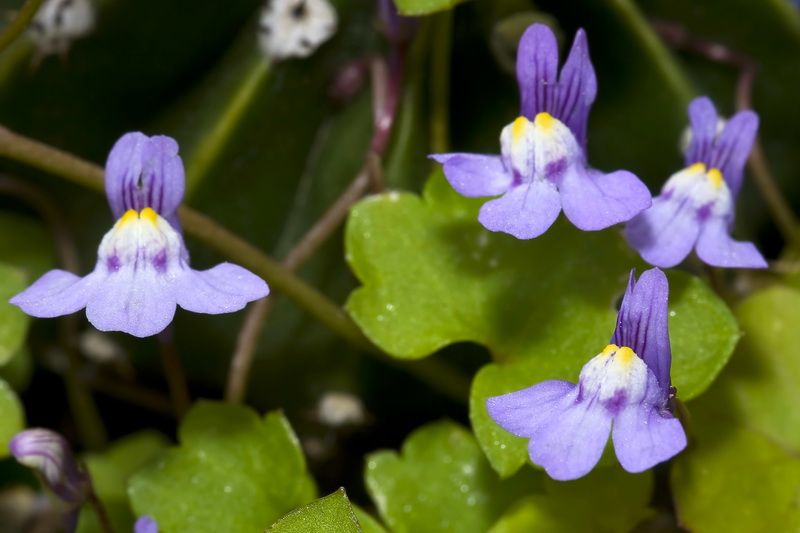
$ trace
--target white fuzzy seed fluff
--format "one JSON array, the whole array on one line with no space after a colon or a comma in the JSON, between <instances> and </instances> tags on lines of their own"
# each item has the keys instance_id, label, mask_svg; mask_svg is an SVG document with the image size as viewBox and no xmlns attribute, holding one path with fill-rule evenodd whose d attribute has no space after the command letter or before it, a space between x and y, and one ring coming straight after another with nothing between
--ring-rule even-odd
<instances>
[{"instance_id":1,"label":"white fuzzy seed fluff","mask_svg":"<svg viewBox=\"0 0 800 533\"><path fill-rule=\"evenodd\" d=\"M71 42L88 34L93 30L95 21L95 12L90 0L46 0L41 6L31 23L29 29L29 34L37 46L39 53L43 56L57 53L62 55L67 53Z\"/></svg>"},{"instance_id":2,"label":"white fuzzy seed fluff","mask_svg":"<svg viewBox=\"0 0 800 533\"><path fill-rule=\"evenodd\" d=\"M261 14L259 25L259 42L261 47L270 58L277 60L293 57L307 57L335 33L337 25L337 14L332 5L326 0L267 0Z\"/></svg>"}]
</instances>

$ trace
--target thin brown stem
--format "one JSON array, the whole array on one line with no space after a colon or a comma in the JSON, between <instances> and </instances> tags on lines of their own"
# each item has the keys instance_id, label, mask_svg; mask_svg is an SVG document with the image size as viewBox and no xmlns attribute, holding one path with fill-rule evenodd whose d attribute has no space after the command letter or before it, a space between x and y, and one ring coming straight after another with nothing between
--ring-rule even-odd
<instances>
[{"instance_id":1,"label":"thin brown stem","mask_svg":"<svg viewBox=\"0 0 800 533\"><path fill-rule=\"evenodd\" d=\"M253 304L248 311L242 328L237 339L237 343L232 357L225 394L226 401L233 403L243 403L246 392L250 371L260 335L262 331L272 307L273 297L267 296Z\"/></svg>"},{"instance_id":2,"label":"thin brown stem","mask_svg":"<svg viewBox=\"0 0 800 533\"><path fill-rule=\"evenodd\" d=\"M101 529L103 533L114 533L113 527L107 513L104 505L97 495L92 484L87 499L92 506L97 516Z\"/></svg>"},{"instance_id":3,"label":"thin brown stem","mask_svg":"<svg viewBox=\"0 0 800 533\"><path fill-rule=\"evenodd\" d=\"M180 419L189 409L191 405L191 399L186 378L177 349L174 338L174 327L170 325L158 335L163 367L168 384L170 397L172 402L175 415Z\"/></svg>"}]
</instances>

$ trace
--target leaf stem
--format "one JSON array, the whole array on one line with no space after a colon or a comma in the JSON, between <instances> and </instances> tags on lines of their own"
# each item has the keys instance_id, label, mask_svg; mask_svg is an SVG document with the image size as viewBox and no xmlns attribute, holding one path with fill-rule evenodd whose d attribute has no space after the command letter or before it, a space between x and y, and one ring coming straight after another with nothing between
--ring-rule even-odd
<instances>
[{"instance_id":1,"label":"leaf stem","mask_svg":"<svg viewBox=\"0 0 800 533\"><path fill-rule=\"evenodd\" d=\"M44 0L26 0L14 19L0 35L0 54L4 51L27 27L36 14Z\"/></svg>"},{"instance_id":2,"label":"leaf stem","mask_svg":"<svg viewBox=\"0 0 800 533\"><path fill-rule=\"evenodd\" d=\"M179 420L188 411L191 405L191 395L190 397L186 376L181 363L174 336L174 325L170 324L167 328L158 335L163 367L168 384L170 397L172 402L175 415Z\"/></svg>"}]
</instances>

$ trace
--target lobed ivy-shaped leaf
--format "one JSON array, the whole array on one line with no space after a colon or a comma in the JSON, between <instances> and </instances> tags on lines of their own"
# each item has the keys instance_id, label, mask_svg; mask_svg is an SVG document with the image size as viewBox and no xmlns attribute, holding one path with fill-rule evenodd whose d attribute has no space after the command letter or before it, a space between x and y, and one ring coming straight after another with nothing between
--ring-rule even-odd
<instances>
[{"instance_id":1,"label":"lobed ivy-shaped leaf","mask_svg":"<svg viewBox=\"0 0 800 533\"><path fill-rule=\"evenodd\" d=\"M720 531L797 531L800 527L800 509L796 503L800 490L800 418L797 407L800 403L800 362L797 356L800 345L800 330L796 327L800 316L800 290L777 286L751 296L735 310L745 335L731 362L711 389L693 405L690 446L676 461L671 480L680 521L687 528L697 533L713 533Z\"/></svg>"},{"instance_id":2,"label":"lobed ivy-shaped leaf","mask_svg":"<svg viewBox=\"0 0 800 533\"><path fill-rule=\"evenodd\" d=\"M434 173L421 198L413 194L392 192L368 198L353 208L346 231L347 260L363 285L352 293L346 308L368 337L390 355L406 359L422 358L449 344L467 340L486 346L495 362L481 369L473 382L470 413L474 429L494 468L506 477L526 462L525 441L506 433L489 419L484 406L486 397L522 389L544 379L576 379L584 363L602 350L612 335L616 317L616 303L624 291L631 267L643 268L616 229L583 233L561 219L542 237L526 241L486 230L476 221L481 200L466 199L453 192L441 173ZM673 349L673 382L685 402L705 390L727 361L738 338L738 327L728 307L701 281L684 274L671 273L670 324Z\"/></svg>"},{"instance_id":3,"label":"lobed ivy-shaped leaf","mask_svg":"<svg viewBox=\"0 0 800 533\"><path fill-rule=\"evenodd\" d=\"M491 468L470 432L454 422L444 420L426 425L413 432L404 443L401 452L387 451L376 452L367 457L366 482L368 490L382 518L393 533L408 533L426 531L469 533L485 533L506 509L522 496L541 489L541 476L531 470L509 480L502 481Z\"/></svg>"},{"instance_id":4,"label":"lobed ivy-shaped leaf","mask_svg":"<svg viewBox=\"0 0 800 533\"><path fill-rule=\"evenodd\" d=\"M179 446L167 450L132 478L129 485L129 493L136 515L151 515L164 531L191 531L195 533L217 533L221 531L262 531L286 513L314 499L316 491L313 480L309 474L298 441L285 417L280 412L272 412L262 418L249 408L216 402L200 401L187 415L179 429Z\"/></svg>"}]
</instances>

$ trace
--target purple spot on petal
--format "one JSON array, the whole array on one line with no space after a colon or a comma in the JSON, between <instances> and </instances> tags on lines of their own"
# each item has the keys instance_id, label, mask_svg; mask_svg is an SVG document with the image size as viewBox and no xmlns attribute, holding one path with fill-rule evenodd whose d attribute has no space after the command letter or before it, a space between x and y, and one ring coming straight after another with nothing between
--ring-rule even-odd
<instances>
[{"instance_id":1,"label":"purple spot on petal","mask_svg":"<svg viewBox=\"0 0 800 533\"><path fill-rule=\"evenodd\" d=\"M166 250L160 250L152 259L152 263L155 268L158 272L162 272L166 271L167 265L167 255Z\"/></svg>"},{"instance_id":2,"label":"purple spot on petal","mask_svg":"<svg viewBox=\"0 0 800 533\"><path fill-rule=\"evenodd\" d=\"M545 178L554 183L556 183L567 168L567 161L565 157L556 161L548 163L545 168L544 175L545 173Z\"/></svg>"},{"instance_id":3,"label":"purple spot on petal","mask_svg":"<svg viewBox=\"0 0 800 533\"><path fill-rule=\"evenodd\" d=\"M110 255L106 260L106 265L109 272L113 273L119 270L121 266L121 261L117 255Z\"/></svg>"},{"instance_id":4,"label":"purple spot on petal","mask_svg":"<svg viewBox=\"0 0 800 533\"><path fill-rule=\"evenodd\" d=\"M616 391L613 397L602 403L605 407L611 414L616 416L627 403L627 396L624 390L620 390L622 389Z\"/></svg>"},{"instance_id":5,"label":"purple spot on petal","mask_svg":"<svg viewBox=\"0 0 800 533\"><path fill-rule=\"evenodd\" d=\"M702 222L709 218L713 204L713 202L704 205L697 210L697 216L698 220Z\"/></svg>"}]
</instances>

